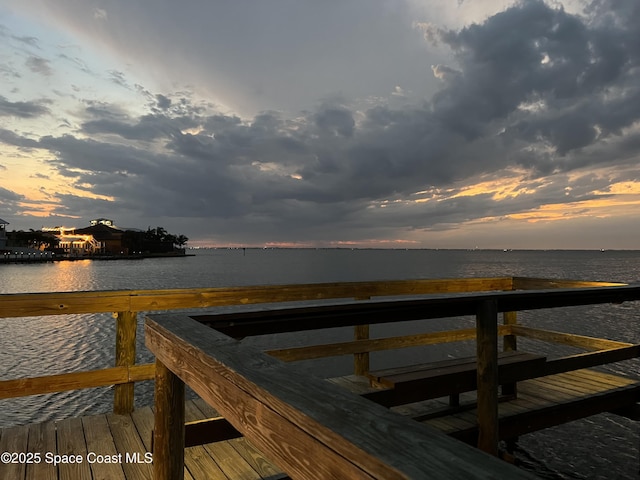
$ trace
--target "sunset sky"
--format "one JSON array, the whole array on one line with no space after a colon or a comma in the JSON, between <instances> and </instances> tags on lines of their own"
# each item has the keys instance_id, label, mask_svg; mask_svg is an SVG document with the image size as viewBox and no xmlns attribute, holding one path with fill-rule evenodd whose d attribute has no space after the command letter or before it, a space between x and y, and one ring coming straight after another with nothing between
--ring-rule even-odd
<instances>
[{"instance_id":1,"label":"sunset sky","mask_svg":"<svg viewBox=\"0 0 640 480\"><path fill-rule=\"evenodd\" d=\"M163 227L170 232L190 237L189 245L427 248L640 248L640 2L636 0L322 0L188 0L180 1L82 0L0 0L0 218L10 222L7 230L62 226L85 227L92 218L107 217L122 227Z\"/></svg>"}]
</instances>

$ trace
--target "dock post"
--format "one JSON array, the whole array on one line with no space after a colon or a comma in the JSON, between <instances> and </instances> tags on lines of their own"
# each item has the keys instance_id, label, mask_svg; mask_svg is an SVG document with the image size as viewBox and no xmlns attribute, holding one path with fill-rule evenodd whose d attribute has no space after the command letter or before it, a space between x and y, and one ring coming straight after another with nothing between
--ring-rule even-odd
<instances>
[{"instance_id":1,"label":"dock post","mask_svg":"<svg viewBox=\"0 0 640 480\"><path fill-rule=\"evenodd\" d=\"M368 351L363 353L354 353L354 374L362 376L368 374L370 367L370 355ZM366 325L356 325L354 328L354 338L357 342L357 340L369 340L370 329L368 324Z\"/></svg>"},{"instance_id":2,"label":"dock post","mask_svg":"<svg viewBox=\"0 0 640 480\"><path fill-rule=\"evenodd\" d=\"M477 412L479 432L478 437L478 448L497 457L498 451L498 375L497 352L497 303L495 299L482 300L478 307L476 315L477 341Z\"/></svg>"},{"instance_id":3,"label":"dock post","mask_svg":"<svg viewBox=\"0 0 640 480\"><path fill-rule=\"evenodd\" d=\"M511 334L503 336L503 351L517 351L517 336ZM511 311L509 312L503 312L503 325L517 325L517 311ZM514 382L510 384L506 384L502 386L502 395L517 395L517 386Z\"/></svg>"},{"instance_id":4,"label":"dock post","mask_svg":"<svg viewBox=\"0 0 640 480\"><path fill-rule=\"evenodd\" d=\"M155 410L153 448L153 466L154 480L184 480L185 420L185 383L161 362L156 359L155 390Z\"/></svg>"},{"instance_id":5,"label":"dock post","mask_svg":"<svg viewBox=\"0 0 640 480\"><path fill-rule=\"evenodd\" d=\"M135 365L136 347L137 312L125 311L116 313L116 366L124 366L129 367ZM134 381L122 384L116 385L114 393L114 414L127 414L132 412L134 408Z\"/></svg>"}]
</instances>

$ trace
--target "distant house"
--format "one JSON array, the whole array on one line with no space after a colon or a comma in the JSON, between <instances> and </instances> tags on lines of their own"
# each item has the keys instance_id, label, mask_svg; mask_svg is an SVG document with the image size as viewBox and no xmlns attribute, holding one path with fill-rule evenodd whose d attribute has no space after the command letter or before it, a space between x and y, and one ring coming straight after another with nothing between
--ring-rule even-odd
<instances>
[{"instance_id":1,"label":"distant house","mask_svg":"<svg viewBox=\"0 0 640 480\"><path fill-rule=\"evenodd\" d=\"M5 221L1 219L0 220L0 248L5 248L7 244L6 226L10 223Z\"/></svg>"},{"instance_id":2,"label":"distant house","mask_svg":"<svg viewBox=\"0 0 640 480\"><path fill-rule=\"evenodd\" d=\"M73 230L75 235L91 235L95 241L99 242L101 246L100 251L95 253L118 254L127 254L122 243L123 230L113 226L113 221L106 219L91 220L91 226Z\"/></svg>"},{"instance_id":3,"label":"distant house","mask_svg":"<svg viewBox=\"0 0 640 480\"><path fill-rule=\"evenodd\" d=\"M102 250L102 244L91 235L62 234L58 236L59 241L58 244L58 248L62 249L64 253L73 256L79 256L90 255L98 253Z\"/></svg>"}]
</instances>

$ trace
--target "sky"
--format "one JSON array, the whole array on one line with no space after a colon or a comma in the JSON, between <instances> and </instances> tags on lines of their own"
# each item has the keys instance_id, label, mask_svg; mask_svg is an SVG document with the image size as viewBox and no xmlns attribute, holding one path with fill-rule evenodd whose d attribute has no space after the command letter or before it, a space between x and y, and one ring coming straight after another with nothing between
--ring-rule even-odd
<instances>
[{"instance_id":1,"label":"sky","mask_svg":"<svg viewBox=\"0 0 640 480\"><path fill-rule=\"evenodd\" d=\"M413 248L639 249L640 245L640 3L636 0L236 0L131 1L127 0L0 0L0 216L12 231L58 226L85 227L94 218L109 218L122 228L162 227L171 233L187 235L190 246L251 246Z\"/></svg>"}]
</instances>

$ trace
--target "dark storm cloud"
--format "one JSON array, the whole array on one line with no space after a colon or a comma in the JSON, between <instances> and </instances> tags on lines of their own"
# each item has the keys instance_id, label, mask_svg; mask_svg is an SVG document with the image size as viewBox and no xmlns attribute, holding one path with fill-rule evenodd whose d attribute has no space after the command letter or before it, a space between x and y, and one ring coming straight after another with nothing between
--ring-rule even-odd
<instances>
[{"instance_id":1,"label":"dark storm cloud","mask_svg":"<svg viewBox=\"0 0 640 480\"><path fill-rule=\"evenodd\" d=\"M640 118L640 88L636 82L640 58L637 47L639 38L638 3L633 0L593 2L589 18L570 15L561 8L553 8L539 0L527 0L490 18L481 25L472 25L458 32L440 31L440 38L453 49L461 68L461 74L445 78L445 87L433 97L435 116L450 129L470 140L489 134L498 127L506 128L506 136L534 143L545 142L554 147L559 157L613 135L617 135ZM561 165L562 169L573 168L570 163Z\"/></svg>"},{"instance_id":2,"label":"dark storm cloud","mask_svg":"<svg viewBox=\"0 0 640 480\"><path fill-rule=\"evenodd\" d=\"M0 187L0 199L2 199L2 201L11 202L17 202L23 200L24 200L24 196L16 193L1 186Z\"/></svg>"},{"instance_id":3,"label":"dark storm cloud","mask_svg":"<svg viewBox=\"0 0 640 480\"><path fill-rule=\"evenodd\" d=\"M5 116L23 118L35 118L50 113L49 108L45 106L48 102L43 100L33 101L22 101L12 102L0 95L0 116Z\"/></svg>"},{"instance_id":4,"label":"dark storm cloud","mask_svg":"<svg viewBox=\"0 0 640 480\"><path fill-rule=\"evenodd\" d=\"M20 209L20 203L25 200L24 196L16 193L0 185L0 211L5 219L9 218L17 213Z\"/></svg>"},{"instance_id":5,"label":"dark storm cloud","mask_svg":"<svg viewBox=\"0 0 640 480\"><path fill-rule=\"evenodd\" d=\"M198 104L187 94L152 94L139 85L134 87L146 97L150 114L133 115L123 106L95 102L86 104L80 130L69 135L30 140L7 130L0 132L0 140L13 145L48 150L53 158L48 162L79 189L115 200L98 200L76 196L59 196L67 214L94 216L96 211L122 213L134 211L143 218L199 219L204 229L232 238L252 238L252 242L341 238L358 239L394 237L401 230L435 230L486 217L497 218L542 207L602 198L612 182L636 179L640 134L632 127L640 118L640 86L637 81L640 64L640 19L636 0L592 1L585 16L573 15L538 0L522 1L482 22L456 31L439 30L438 39L453 51L456 64L431 67L442 88L429 100L395 108L382 104L363 110L345 96L324 101L295 117L269 110L247 118L213 112L211 106ZM491 193L465 194L464 186L481 178L498 179L507 171L519 171L522 193L497 198ZM568 175L586 167L615 167L608 174Z\"/></svg>"}]
</instances>

